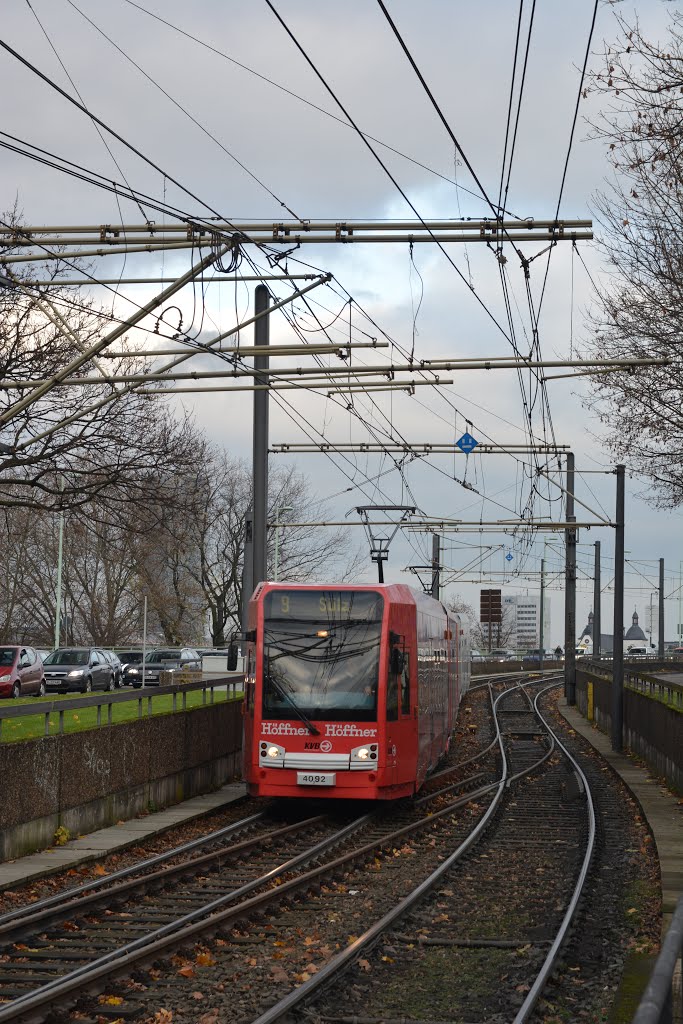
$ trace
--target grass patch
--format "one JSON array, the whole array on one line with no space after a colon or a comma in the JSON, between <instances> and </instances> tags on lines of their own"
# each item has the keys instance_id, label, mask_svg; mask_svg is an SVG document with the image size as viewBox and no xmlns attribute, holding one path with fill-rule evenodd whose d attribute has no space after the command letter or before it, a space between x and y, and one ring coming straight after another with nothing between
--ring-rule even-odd
<instances>
[{"instance_id":1,"label":"grass patch","mask_svg":"<svg viewBox=\"0 0 683 1024\"><path fill-rule=\"evenodd\" d=\"M513 961L513 951L465 949L446 949L438 947L425 947L412 967L380 978L382 1012L389 1016L421 1019L427 1015L438 1019L458 1021L475 1019L482 1014L482 1004L487 1006L487 1014L503 1009L499 1004L500 979Z\"/></svg>"},{"instance_id":2,"label":"grass patch","mask_svg":"<svg viewBox=\"0 0 683 1024\"><path fill-rule=\"evenodd\" d=\"M24 698L8 702L12 708L25 705L36 709L36 714L20 718L2 719L0 737L2 744L38 738L45 735L45 711L40 711L41 706L50 705L65 700L93 698L93 694L70 694L50 695L44 698ZM132 691L130 700L111 705L112 724L117 725L154 715L173 714L173 694L155 694L153 690ZM60 713L58 709L51 712L49 718L49 734L82 732L98 728L97 717L98 707L91 706L80 709L70 709L63 712L62 727L60 731ZM186 711L204 706L203 699L205 692L206 706L211 705L211 691L185 691ZM241 698L243 693L238 692L235 696L225 688L216 687L213 692L213 704ZM102 705L100 709L102 726L108 725L108 706ZM176 713L183 713L182 696L180 692L176 695Z\"/></svg>"},{"instance_id":3,"label":"grass patch","mask_svg":"<svg viewBox=\"0 0 683 1024\"><path fill-rule=\"evenodd\" d=\"M624 972L610 1012L609 1024L630 1024L638 1007L656 959L656 954L632 953L628 957L624 966Z\"/></svg>"}]
</instances>

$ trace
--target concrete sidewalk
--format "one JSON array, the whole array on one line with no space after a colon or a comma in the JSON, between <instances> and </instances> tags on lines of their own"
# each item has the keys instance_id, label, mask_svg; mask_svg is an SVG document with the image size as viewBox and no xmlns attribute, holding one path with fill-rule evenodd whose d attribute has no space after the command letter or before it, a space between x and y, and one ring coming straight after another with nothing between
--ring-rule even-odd
<instances>
[{"instance_id":1,"label":"concrete sidewalk","mask_svg":"<svg viewBox=\"0 0 683 1024\"><path fill-rule=\"evenodd\" d=\"M158 812L102 829L68 842L63 846L55 847L14 860L0 863L0 891L85 863L97 861L109 854L137 844L150 837L159 835L174 827L205 816L242 798L246 793L245 783L230 783L214 792L192 798Z\"/></svg>"},{"instance_id":2,"label":"concrete sidewalk","mask_svg":"<svg viewBox=\"0 0 683 1024\"><path fill-rule=\"evenodd\" d=\"M584 719L576 707L567 706L565 699L561 698L557 705L561 713L573 729L590 743L620 776L635 796L652 831L655 841L660 864L663 908L663 927L665 931L678 900L683 892L683 808L679 803L678 798L648 776L645 770L624 754L612 751L610 738Z\"/></svg>"}]
</instances>

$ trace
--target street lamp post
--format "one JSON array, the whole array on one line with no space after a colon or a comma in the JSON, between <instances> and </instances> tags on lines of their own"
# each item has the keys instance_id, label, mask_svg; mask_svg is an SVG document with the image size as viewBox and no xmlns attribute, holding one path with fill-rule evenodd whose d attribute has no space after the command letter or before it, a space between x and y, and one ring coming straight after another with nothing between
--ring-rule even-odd
<instances>
[{"instance_id":1,"label":"street lamp post","mask_svg":"<svg viewBox=\"0 0 683 1024\"><path fill-rule=\"evenodd\" d=\"M278 581L279 563L279 543L280 521L280 513L293 511L293 507L289 506L276 507L275 524L275 538L274 561L274 567L273 580Z\"/></svg>"},{"instance_id":2,"label":"street lamp post","mask_svg":"<svg viewBox=\"0 0 683 1024\"><path fill-rule=\"evenodd\" d=\"M62 579L63 557L64 521L64 511L62 507L60 511L59 522L58 541L57 577L56 586L56 608L55 619L54 646L57 650L60 645L62 601ZM60 484L62 494L64 490L64 478L62 475Z\"/></svg>"}]
</instances>

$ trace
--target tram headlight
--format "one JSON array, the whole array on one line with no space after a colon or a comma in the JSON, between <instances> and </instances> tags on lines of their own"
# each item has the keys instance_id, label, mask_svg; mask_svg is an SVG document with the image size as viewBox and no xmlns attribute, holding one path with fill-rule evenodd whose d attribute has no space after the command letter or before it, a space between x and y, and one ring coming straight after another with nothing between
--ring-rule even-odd
<instances>
[{"instance_id":1,"label":"tram headlight","mask_svg":"<svg viewBox=\"0 0 683 1024\"><path fill-rule=\"evenodd\" d=\"M378 747L374 742L373 744L368 744L353 748L350 753L350 769L368 769L376 767Z\"/></svg>"},{"instance_id":2,"label":"tram headlight","mask_svg":"<svg viewBox=\"0 0 683 1024\"><path fill-rule=\"evenodd\" d=\"M274 743L269 743L262 740L259 746L259 762L261 766L276 767L284 767L285 750L284 747Z\"/></svg>"}]
</instances>

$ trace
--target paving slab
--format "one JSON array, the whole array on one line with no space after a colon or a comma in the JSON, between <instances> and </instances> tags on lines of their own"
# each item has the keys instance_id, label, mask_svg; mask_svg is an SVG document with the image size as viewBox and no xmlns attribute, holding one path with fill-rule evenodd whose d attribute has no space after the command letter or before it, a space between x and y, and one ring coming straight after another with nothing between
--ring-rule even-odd
<instances>
[{"instance_id":1,"label":"paving slab","mask_svg":"<svg viewBox=\"0 0 683 1024\"><path fill-rule=\"evenodd\" d=\"M97 860L104 854L132 846L144 839L161 834L178 825L205 816L211 812L243 798L247 794L244 783L229 783L212 793L192 798L170 808L116 824L70 841L63 845L0 864L0 891L49 875L61 870Z\"/></svg>"}]
</instances>

